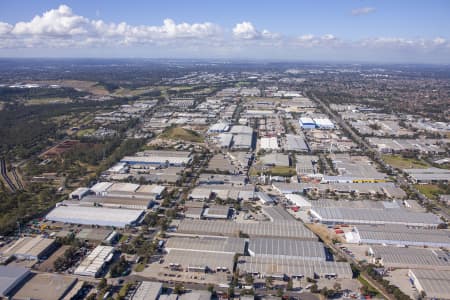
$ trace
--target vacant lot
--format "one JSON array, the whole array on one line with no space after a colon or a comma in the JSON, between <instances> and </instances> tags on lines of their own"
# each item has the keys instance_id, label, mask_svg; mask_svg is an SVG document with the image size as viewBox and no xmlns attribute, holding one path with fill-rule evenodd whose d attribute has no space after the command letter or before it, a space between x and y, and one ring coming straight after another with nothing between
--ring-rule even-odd
<instances>
[{"instance_id":1,"label":"vacant lot","mask_svg":"<svg viewBox=\"0 0 450 300\"><path fill-rule=\"evenodd\" d=\"M413 158L406 158L400 155L383 155L383 160L388 164L395 168L401 169L416 168L427 168L430 166L427 162Z\"/></svg>"},{"instance_id":2,"label":"vacant lot","mask_svg":"<svg viewBox=\"0 0 450 300\"><path fill-rule=\"evenodd\" d=\"M415 188L428 198L431 199L437 199L439 196L440 195L448 193L442 188L440 186L431 184L426 184L428 185L415 185Z\"/></svg>"},{"instance_id":3,"label":"vacant lot","mask_svg":"<svg viewBox=\"0 0 450 300\"><path fill-rule=\"evenodd\" d=\"M170 128L163 132L158 138L162 138L174 140L181 140L191 142L199 142L199 143L204 141L204 139L198 132L180 127L173 127L175 128Z\"/></svg>"},{"instance_id":4,"label":"vacant lot","mask_svg":"<svg viewBox=\"0 0 450 300\"><path fill-rule=\"evenodd\" d=\"M71 246L65 245L63 246L62 246L49 257L49 258L39 265L38 270L42 272L53 272L54 270L54 263L58 257L59 257L63 256L64 252Z\"/></svg>"}]
</instances>

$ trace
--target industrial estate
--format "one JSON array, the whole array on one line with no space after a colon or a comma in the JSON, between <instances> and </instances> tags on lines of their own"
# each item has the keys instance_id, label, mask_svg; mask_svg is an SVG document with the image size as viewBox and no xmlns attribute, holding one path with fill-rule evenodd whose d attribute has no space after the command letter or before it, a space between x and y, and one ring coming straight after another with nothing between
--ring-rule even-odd
<instances>
[{"instance_id":1,"label":"industrial estate","mask_svg":"<svg viewBox=\"0 0 450 300\"><path fill-rule=\"evenodd\" d=\"M271 299L275 297L286 299L365 299L450 299L450 231L446 228L450 219L449 78L442 70L350 65L272 64L267 65L176 62L116 62L95 68L43 61L25 77L19 67L2 64L0 93L2 148L2 186L0 260L0 299L162 299ZM406 98L427 102L428 108L409 102Z\"/></svg>"}]
</instances>

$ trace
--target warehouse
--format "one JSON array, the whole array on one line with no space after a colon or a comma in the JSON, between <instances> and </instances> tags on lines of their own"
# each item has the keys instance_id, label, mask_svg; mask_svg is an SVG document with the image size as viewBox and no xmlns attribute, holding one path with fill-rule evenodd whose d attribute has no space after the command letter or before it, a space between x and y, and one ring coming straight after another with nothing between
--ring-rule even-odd
<instances>
[{"instance_id":1,"label":"warehouse","mask_svg":"<svg viewBox=\"0 0 450 300\"><path fill-rule=\"evenodd\" d=\"M287 257L289 258L296 257L301 257L306 260L313 260L326 261L326 256L324 246L322 243L315 241L307 241L291 239L267 238L252 238L249 243L248 251L251 256Z\"/></svg>"},{"instance_id":2,"label":"warehouse","mask_svg":"<svg viewBox=\"0 0 450 300\"><path fill-rule=\"evenodd\" d=\"M318 160L319 162L319 157L314 155L296 155L296 171L298 175L313 174L317 173L316 172L316 167Z\"/></svg>"},{"instance_id":3,"label":"warehouse","mask_svg":"<svg viewBox=\"0 0 450 300\"><path fill-rule=\"evenodd\" d=\"M322 223L334 225L335 224L381 224L379 225L388 224L405 225L417 227L430 227L435 228L442 222L438 216L430 213L411 212L401 209L382 209L376 210L363 208L357 209L346 207L339 207L335 208L325 207L313 207L310 211L312 218Z\"/></svg>"},{"instance_id":4,"label":"warehouse","mask_svg":"<svg viewBox=\"0 0 450 300\"><path fill-rule=\"evenodd\" d=\"M211 205L211 206L207 208L206 207L202 216L206 219L228 219L231 215L232 211L231 211L229 206Z\"/></svg>"},{"instance_id":5,"label":"warehouse","mask_svg":"<svg viewBox=\"0 0 450 300\"><path fill-rule=\"evenodd\" d=\"M114 247L108 246L103 246L99 245L84 259L74 272L75 275L85 276L96 277L102 272L104 267L106 263L109 263L112 259L114 255Z\"/></svg>"},{"instance_id":6,"label":"warehouse","mask_svg":"<svg viewBox=\"0 0 450 300\"><path fill-rule=\"evenodd\" d=\"M385 246L372 245L369 249L369 253L373 259L373 263L377 263L389 269L406 268L428 269L435 270L450 270L450 254L441 250L435 250L420 248Z\"/></svg>"},{"instance_id":7,"label":"warehouse","mask_svg":"<svg viewBox=\"0 0 450 300\"><path fill-rule=\"evenodd\" d=\"M450 170L445 169L433 168L429 168L425 169L405 169L404 172L408 174L409 178L415 183L420 184L436 184L440 183L447 184L450 180Z\"/></svg>"},{"instance_id":8,"label":"warehouse","mask_svg":"<svg viewBox=\"0 0 450 300\"><path fill-rule=\"evenodd\" d=\"M81 231L76 234L76 238L82 241L100 243L106 240L108 237L113 231L108 229L98 228L83 228Z\"/></svg>"},{"instance_id":9,"label":"warehouse","mask_svg":"<svg viewBox=\"0 0 450 300\"><path fill-rule=\"evenodd\" d=\"M176 151L166 151L150 150L146 150L146 151L138 153L134 156L126 156L120 161L127 163L131 165L135 164L148 165L156 165L154 166L162 165L179 166L183 166L188 165L191 160L190 152Z\"/></svg>"},{"instance_id":10,"label":"warehouse","mask_svg":"<svg viewBox=\"0 0 450 300\"><path fill-rule=\"evenodd\" d=\"M278 142L277 137L262 137L260 141L260 148L266 150L279 150Z\"/></svg>"},{"instance_id":11,"label":"warehouse","mask_svg":"<svg viewBox=\"0 0 450 300\"><path fill-rule=\"evenodd\" d=\"M220 122L221 123L217 123L210 126L208 130L208 133L221 133L229 131L230 127L228 123Z\"/></svg>"},{"instance_id":12,"label":"warehouse","mask_svg":"<svg viewBox=\"0 0 450 300\"><path fill-rule=\"evenodd\" d=\"M260 157L260 161L266 166L279 166L288 167L290 166L290 162L289 155L280 153L270 153Z\"/></svg>"},{"instance_id":13,"label":"warehouse","mask_svg":"<svg viewBox=\"0 0 450 300\"><path fill-rule=\"evenodd\" d=\"M236 125L231 128L230 133L232 133L234 135L253 135L253 130L251 127L239 125Z\"/></svg>"},{"instance_id":14,"label":"warehouse","mask_svg":"<svg viewBox=\"0 0 450 300\"><path fill-rule=\"evenodd\" d=\"M266 277L283 278L286 276L293 278L332 278L338 278L351 279L353 275L349 264L345 262L339 262L312 260L307 260L297 257L298 258L291 257L259 256L240 256L238 262L238 268L242 275L247 274L251 274L262 278Z\"/></svg>"},{"instance_id":15,"label":"warehouse","mask_svg":"<svg viewBox=\"0 0 450 300\"><path fill-rule=\"evenodd\" d=\"M230 147L233 140L233 135L229 133L223 133L218 136L218 142L220 146L220 148L226 149Z\"/></svg>"},{"instance_id":16,"label":"warehouse","mask_svg":"<svg viewBox=\"0 0 450 300\"><path fill-rule=\"evenodd\" d=\"M104 207L133 209L142 210L149 208L152 202L152 198L148 197L146 198L124 197L102 196L89 196L82 199L82 204L90 205L95 206L99 205Z\"/></svg>"},{"instance_id":17,"label":"warehouse","mask_svg":"<svg viewBox=\"0 0 450 300\"><path fill-rule=\"evenodd\" d=\"M162 292L162 283L158 282L142 281L139 285L132 297L131 300L157 300L161 294Z\"/></svg>"},{"instance_id":18,"label":"warehouse","mask_svg":"<svg viewBox=\"0 0 450 300\"><path fill-rule=\"evenodd\" d=\"M179 234L196 235L236 236L239 236L240 232L248 235L251 237L271 237L290 238L316 241L317 237L312 232L299 222L292 222L274 223L270 222L250 223L238 223L230 221L219 221L197 220L185 220L187 219L181 221L176 232Z\"/></svg>"},{"instance_id":19,"label":"warehouse","mask_svg":"<svg viewBox=\"0 0 450 300\"><path fill-rule=\"evenodd\" d=\"M0 265L0 297L8 298L11 292L21 285L30 274L29 268L22 267L6 266Z\"/></svg>"},{"instance_id":20,"label":"warehouse","mask_svg":"<svg viewBox=\"0 0 450 300\"><path fill-rule=\"evenodd\" d=\"M316 125L313 119L308 117L301 117L299 121L300 127L303 129L315 129L316 127Z\"/></svg>"},{"instance_id":21,"label":"warehouse","mask_svg":"<svg viewBox=\"0 0 450 300\"><path fill-rule=\"evenodd\" d=\"M286 134L285 139L286 137L285 145L284 147L286 151L305 152L309 152L309 148L303 136L291 134Z\"/></svg>"},{"instance_id":22,"label":"warehouse","mask_svg":"<svg viewBox=\"0 0 450 300\"><path fill-rule=\"evenodd\" d=\"M21 260L37 260L47 255L54 250L54 240L45 238L38 236L40 237L23 237L18 240L6 249L2 254L3 257L13 256Z\"/></svg>"},{"instance_id":23,"label":"warehouse","mask_svg":"<svg viewBox=\"0 0 450 300\"><path fill-rule=\"evenodd\" d=\"M135 225L144 213L144 210L119 209L111 208L79 206L70 206L70 207L61 205L53 209L46 217L47 220L65 223L81 224L86 225L112 226L117 227L123 227Z\"/></svg>"},{"instance_id":24,"label":"warehouse","mask_svg":"<svg viewBox=\"0 0 450 300\"><path fill-rule=\"evenodd\" d=\"M77 279L68 276L64 276L60 274L53 274L39 273L41 274L36 274L28 281L14 294L13 299L16 300L44 299L47 300L59 300L69 293L69 291L73 288L77 281Z\"/></svg>"},{"instance_id":25,"label":"warehouse","mask_svg":"<svg viewBox=\"0 0 450 300\"><path fill-rule=\"evenodd\" d=\"M80 200L84 197L90 193L90 189L88 188L80 187L78 188L69 194L69 199L76 200Z\"/></svg>"},{"instance_id":26,"label":"warehouse","mask_svg":"<svg viewBox=\"0 0 450 300\"><path fill-rule=\"evenodd\" d=\"M450 299L450 271L441 271L437 272L432 270L411 269L408 271L408 275L411 281L420 293L423 292L425 293L427 299Z\"/></svg>"},{"instance_id":27,"label":"warehouse","mask_svg":"<svg viewBox=\"0 0 450 300\"><path fill-rule=\"evenodd\" d=\"M327 118L314 118L314 122L316 126L316 128L321 129L335 129L335 126L331 120Z\"/></svg>"},{"instance_id":28,"label":"warehouse","mask_svg":"<svg viewBox=\"0 0 450 300\"><path fill-rule=\"evenodd\" d=\"M270 206L266 207L263 207L263 211L265 215L267 215L271 222L279 223L280 222L294 222L296 221L291 214L290 214L283 208L279 206Z\"/></svg>"},{"instance_id":29,"label":"warehouse","mask_svg":"<svg viewBox=\"0 0 450 300\"><path fill-rule=\"evenodd\" d=\"M297 193L299 194L304 192L303 188L297 183L289 183L279 182L275 182L273 183L272 184L272 188L278 192L282 194L288 194Z\"/></svg>"},{"instance_id":30,"label":"warehouse","mask_svg":"<svg viewBox=\"0 0 450 300\"><path fill-rule=\"evenodd\" d=\"M238 134L233 136L233 140L232 147L230 147L234 150L247 150L253 147L253 135L251 134Z\"/></svg>"},{"instance_id":31,"label":"warehouse","mask_svg":"<svg viewBox=\"0 0 450 300\"><path fill-rule=\"evenodd\" d=\"M90 190L96 195L102 195L114 184L111 182L99 182L90 188Z\"/></svg>"},{"instance_id":32,"label":"warehouse","mask_svg":"<svg viewBox=\"0 0 450 300\"><path fill-rule=\"evenodd\" d=\"M218 185L208 184L206 185L200 185L194 188L189 195L189 199L201 201L209 199L214 196L214 197L222 199L232 199L236 200L240 199L247 200L255 197L254 194L254 187L251 185L245 185L239 186L227 184L220 184Z\"/></svg>"},{"instance_id":33,"label":"warehouse","mask_svg":"<svg viewBox=\"0 0 450 300\"><path fill-rule=\"evenodd\" d=\"M345 235L347 242L352 243L397 245L427 247L433 247L437 248L440 247L450 248L450 236L449 231L445 230L429 229L423 229L411 228L400 225L379 226L359 225L350 232L346 232Z\"/></svg>"},{"instance_id":34,"label":"warehouse","mask_svg":"<svg viewBox=\"0 0 450 300\"><path fill-rule=\"evenodd\" d=\"M296 194L286 194L285 196L289 201L291 204L296 206L300 208L300 210L307 211L309 211L312 207L312 206L311 202L307 201L306 198L300 195Z\"/></svg>"},{"instance_id":35,"label":"warehouse","mask_svg":"<svg viewBox=\"0 0 450 300\"><path fill-rule=\"evenodd\" d=\"M215 237L194 237L196 238L188 237L190 238L182 237L172 237L168 239L165 247L168 252L175 250L194 251L204 253L204 252L225 253L233 253L231 254L241 253L241 254L245 253L246 245L246 240L242 238L232 237L223 238Z\"/></svg>"},{"instance_id":36,"label":"warehouse","mask_svg":"<svg viewBox=\"0 0 450 300\"><path fill-rule=\"evenodd\" d=\"M273 198L266 193L264 192L256 192L256 194L255 195L258 200L262 202L261 203L266 205L273 204L274 202Z\"/></svg>"},{"instance_id":37,"label":"warehouse","mask_svg":"<svg viewBox=\"0 0 450 300\"><path fill-rule=\"evenodd\" d=\"M178 250L171 250L165 257L164 263L169 269L174 270L193 272L222 271L233 271L234 261L234 253L206 252L201 255L192 255L192 251Z\"/></svg>"}]
</instances>

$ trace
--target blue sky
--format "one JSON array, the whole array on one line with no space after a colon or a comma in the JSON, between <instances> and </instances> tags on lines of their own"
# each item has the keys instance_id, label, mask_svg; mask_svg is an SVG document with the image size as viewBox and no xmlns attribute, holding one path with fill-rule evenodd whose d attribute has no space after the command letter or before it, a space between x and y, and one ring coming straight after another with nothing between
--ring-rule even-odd
<instances>
[{"instance_id":1,"label":"blue sky","mask_svg":"<svg viewBox=\"0 0 450 300\"><path fill-rule=\"evenodd\" d=\"M48 0L32 1L0 1L0 56L113 57L237 58L356 61L391 62L417 62L450 63L450 1L425 0L421 1L373 1L359 0L307 1L296 0L286 1L234 1L186 1L176 0L154 1L52 1Z\"/></svg>"}]
</instances>

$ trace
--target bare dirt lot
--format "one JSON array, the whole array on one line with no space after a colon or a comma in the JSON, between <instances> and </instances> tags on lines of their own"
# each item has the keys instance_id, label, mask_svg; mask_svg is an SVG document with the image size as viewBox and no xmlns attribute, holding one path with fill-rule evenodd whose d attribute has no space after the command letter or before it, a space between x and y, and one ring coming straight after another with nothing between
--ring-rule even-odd
<instances>
[{"instance_id":1,"label":"bare dirt lot","mask_svg":"<svg viewBox=\"0 0 450 300\"><path fill-rule=\"evenodd\" d=\"M63 246L62 246L56 251L46 260L39 265L37 269L42 272L53 272L54 270L54 263L57 258L63 255L63 253L71 246L65 245Z\"/></svg>"}]
</instances>

